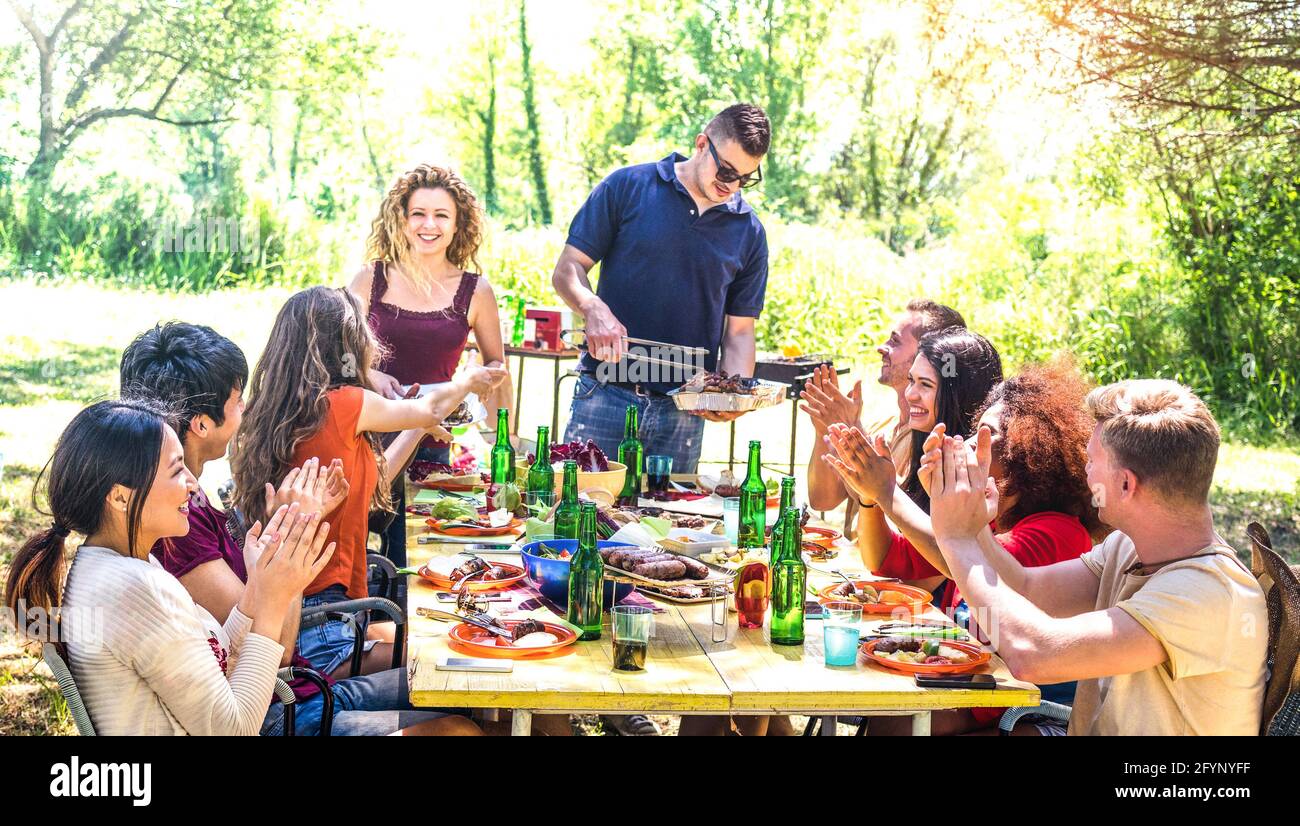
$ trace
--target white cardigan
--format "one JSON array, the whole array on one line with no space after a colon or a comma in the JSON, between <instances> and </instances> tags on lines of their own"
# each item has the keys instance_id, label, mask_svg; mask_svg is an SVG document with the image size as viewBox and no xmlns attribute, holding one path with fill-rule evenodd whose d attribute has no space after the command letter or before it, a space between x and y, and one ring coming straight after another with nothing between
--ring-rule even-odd
<instances>
[{"instance_id":1,"label":"white cardigan","mask_svg":"<svg viewBox=\"0 0 1300 826\"><path fill-rule=\"evenodd\" d=\"M284 648L276 641L250 631L252 621L235 608L223 626L193 600L183 586L151 556L146 563L102 547L82 546L77 552L67 577L59 630L68 652L69 666L98 735L257 735L268 709Z\"/></svg>"}]
</instances>

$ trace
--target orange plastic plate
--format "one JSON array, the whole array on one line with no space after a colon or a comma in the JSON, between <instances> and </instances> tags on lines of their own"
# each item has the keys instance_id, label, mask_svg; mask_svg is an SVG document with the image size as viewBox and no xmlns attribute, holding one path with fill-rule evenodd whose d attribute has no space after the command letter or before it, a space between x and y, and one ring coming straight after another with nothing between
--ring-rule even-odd
<instances>
[{"instance_id":1,"label":"orange plastic plate","mask_svg":"<svg viewBox=\"0 0 1300 826\"><path fill-rule=\"evenodd\" d=\"M493 658L522 659L540 659L557 654L577 641L578 635L569 628L543 621L545 631L557 636L557 642L550 645L521 648L512 646L508 641L485 630L466 623L459 623L450 630L449 637L454 648L475 656ZM498 619L500 625L512 629L520 620Z\"/></svg>"},{"instance_id":2,"label":"orange plastic plate","mask_svg":"<svg viewBox=\"0 0 1300 826\"><path fill-rule=\"evenodd\" d=\"M946 647L954 648L970 655L972 659L966 663L944 665L940 664L931 665L899 662L874 652L874 648L882 640L874 639L862 644L861 649L873 662L887 669L914 674L956 674L969 672L978 669L990 661L991 653L972 643L943 640L942 644Z\"/></svg>"},{"instance_id":3,"label":"orange plastic plate","mask_svg":"<svg viewBox=\"0 0 1300 826\"><path fill-rule=\"evenodd\" d=\"M804 540L821 546L828 549L843 535L840 532L827 528L809 526L802 528L802 536Z\"/></svg>"},{"instance_id":4,"label":"orange plastic plate","mask_svg":"<svg viewBox=\"0 0 1300 826\"><path fill-rule=\"evenodd\" d=\"M473 579L462 589L472 592L483 592L506 589L523 579L527 573L522 567L506 563L493 563L494 567L500 567L510 574L507 578L485 581L478 579ZM440 573L430 571L427 566L422 566L419 570L420 577L436 587L449 591L453 589L453 583L450 578Z\"/></svg>"},{"instance_id":5,"label":"orange plastic plate","mask_svg":"<svg viewBox=\"0 0 1300 826\"><path fill-rule=\"evenodd\" d=\"M477 527L461 526L444 528L439 526L455 522L460 520L440 520L429 518L425 520L430 529L447 536L468 537L484 537L499 536L517 532L523 524L523 520L515 517L506 525L494 527Z\"/></svg>"},{"instance_id":6,"label":"orange plastic plate","mask_svg":"<svg viewBox=\"0 0 1300 826\"><path fill-rule=\"evenodd\" d=\"M932 594L922 589L898 583L862 581L855 581L855 587L870 586L882 593L890 591L904 595L908 598L906 602L891 603L885 602L862 605L863 614L891 614L900 609L914 614L922 611L933 599ZM825 587L818 592L819 601L824 604L830 602L845 601L844 597L830 593L842 583L837 583Z\"/></svg>"}]
</instances>

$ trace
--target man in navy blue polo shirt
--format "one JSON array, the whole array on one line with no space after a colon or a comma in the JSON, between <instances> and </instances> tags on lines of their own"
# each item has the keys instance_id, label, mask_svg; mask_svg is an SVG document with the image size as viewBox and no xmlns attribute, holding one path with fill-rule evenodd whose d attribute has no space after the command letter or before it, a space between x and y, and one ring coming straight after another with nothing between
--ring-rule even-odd
<instances>
[{"instance_id":1,"label":"man in navy blue polo shirt","mask_svg":"<svg viewBox=\"0 0 1300 826\"><path fill-rule=\"evenodd\" d=\"M741 414L679 412L666 392L680 385L701 368L752 377L755 363L755 322L763 307L768 270L766 231L739 191L761 181L760 164L770 145L770 122L760 107L737 103L718 114L696 138L690 159L675 152L657 163L620 168L596 186L575 217L553 276L553 285L566 303L585 318L588 352L582 361L565 439L594 439L608 455L615 455L628 405L640 407L640 437L646 453L673 456L673 472L694 473L698 465L704 421L729 421ZM593 292L588 274L598 261L602 265L597 289ZM642 345L627 341L628 337L675 345L670 347Z\"/></svg>"}]
</instances>

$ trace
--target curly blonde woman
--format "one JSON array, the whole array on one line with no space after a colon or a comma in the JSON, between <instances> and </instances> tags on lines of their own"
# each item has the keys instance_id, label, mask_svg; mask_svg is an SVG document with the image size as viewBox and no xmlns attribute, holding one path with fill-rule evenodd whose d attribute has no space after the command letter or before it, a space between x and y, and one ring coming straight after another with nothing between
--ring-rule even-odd
<instances>
[{"instance_id":1,"label":"curly blonde woman","mask_svg":"<svg viewBox=\"0 0 1300 826\"><path fill-rule=\"evenodd\" d=\"M478 273L477 253L483 236L483 213L476 195L452 169L422 164L400 176L385 197L374 220L367 243L368 264L355 274L348 288L360 302L383 352L378 368L369 374L376 390L389 398L402 398L405 386L448 382L456 370L471 330L486 367L504 367L505 360L497 302L489 281ZM404 526L398 518L389 529L388 553L398 564L404 564ZM448 462L449 445L429 439L416 454L418 460ZM402 502L401 481L394 490L394 502Z\"/></svg>"}]
</instances>

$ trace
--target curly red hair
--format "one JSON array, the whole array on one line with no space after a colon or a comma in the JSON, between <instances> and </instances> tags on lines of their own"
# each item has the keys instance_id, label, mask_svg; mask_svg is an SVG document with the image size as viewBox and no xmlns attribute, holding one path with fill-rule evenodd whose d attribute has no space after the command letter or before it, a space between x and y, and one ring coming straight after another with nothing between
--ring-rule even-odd
<instances>
[{"instance_id":1,"label":"curly red hair","mask_svg":"<svg viewBox=\"0 0 1300 826\"><path fill-rule=\"evenodd\" d=\"M1001 436L996 453L1004 468L1003 477L997 481L1002 497L1014 498L1014 504L999 517L999 530L1006 530L1028 515L1051 510L1077 517L1098 542L1108 532L1099 519L1086 478L1087 446L1094 424L1083 402L1091 386L1070 359L1062 356L1045 364L1028 365L1016 376L994 387L975 417L976 423L993 405L1002 404Z\"/></svg>"}]
</instances>

